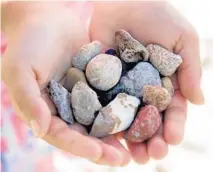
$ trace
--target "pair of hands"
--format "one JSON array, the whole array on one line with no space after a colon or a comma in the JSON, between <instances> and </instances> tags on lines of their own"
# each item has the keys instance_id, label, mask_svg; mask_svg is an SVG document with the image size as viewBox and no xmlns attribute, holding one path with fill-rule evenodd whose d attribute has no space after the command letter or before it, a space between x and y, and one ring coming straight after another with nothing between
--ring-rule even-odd
<instances>
[{"instance_id":1,"label":"pair of hands","mask_svg":"<svg viewBox=\"0 0 213 172\"><path fill-rule=\"evenodd\" d=\"M184 134L184 128L187 112L186 99L195 104L202 104L204 100L200 85L201 73L198 38L192 26L169 4L165 2L94 2L93 12L90 10L91 4L74 3L72 9L61 3L34 3L18 2L3 6L3 27L8 39L8 45L2 61L2 72L3 80L7 85L11 95L15 109L20 118L33 129L35 135L43 139L54 146L78 156L85 158L97 163L114 166L122 166L128 164L132 157L136 162L142 164L147 162L149 158L160 159L164 157L167 153L169 144L173 145L181 142ZM169 50L181 55L183 59L183 62L178 70L177 75L172 76L173 83L175 87L175 94L171 104L165 113L165 119L158 133L146 143L127 143L128 151L120 142L122 136L122 132L118 134L101 139L93 138L86 135L85 130L78 125L68 126L56 116L56 110L45 89L49 81L53 78L63 84L66 72L71 64L71 58L81 46L97 39L103 43L103 51L114 46L114 32L119 29L124 29L131 33L135 38L145 44L154 43L161 45ZM87 17L92 13L89 29L87 31Z\"/></svg>"}]
</instances>

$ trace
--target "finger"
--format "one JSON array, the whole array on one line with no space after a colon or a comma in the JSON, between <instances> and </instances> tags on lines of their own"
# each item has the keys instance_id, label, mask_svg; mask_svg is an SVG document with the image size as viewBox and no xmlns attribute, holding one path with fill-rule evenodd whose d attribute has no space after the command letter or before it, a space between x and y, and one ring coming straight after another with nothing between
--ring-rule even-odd
<instances>
[{"instance_id":1,"label":"finger","mask_svg":"<svg viewBox=\"0 0 213 172\"><path fill-rule=\"evenodd\" d=\"M123 162L122 160L121 166L125 166L129 163L131 159L131 155L130 154L120 142L121 141L118 141L115 135L111 135L113 136L109 136L102 139L100 139L106 143L106 144L111 145L116 148L120 151L123 157Z\"/></svg>"},{"instance_id":2,"label":"finger","mask_svg":"<svg viewBox=\"0 0 213 172\"><path fill-rule=\"evenodd\" d=\"M2 71L3 75L3 78L9 89L13 97L13 99L18 107L22 113L28 120L34 132L34 133L37 137L41 137L45 135L47 132L50 124L51 114L50 110L45 102L42 98L40 92L40 90L36 81L35 75L31 68L26 65L22 65L22 63L21 63L17 65L13 63L4 63L5 58L4 60L3 58L3 67Z\"/></svg>"},{"instance_id":3,"label":"finger","mask_svg":"<svg viewBox=\"0 0 213 172\"><path fill-rule=\"evenodd\" d=\"M176 90L173 98L171 103L167 109L165 113L164 122L164 135L165 141L169 144L174 144L172 145L178 144L182 141L184 134L185 123L187 114L187 104L186 100L181 93L180 90Z\"/></svg>"},{"instance_id":4,"label":"finger","mask_svg":"<svg viewBox=\"0 0 213 172\"><path fill-rule=\"evenodd\" d=\"M83 125L76 123L74 124L73 124L69 126L71 129L76 131L82 134L87 136L88 134L88 133L86 129Z\"/></svg>"},{"instance_id":5,"label":"finger","mask_svg":"<svg viewBox=\"0 0 213 172\"><path fill-rule=\"evenodd\" d=\"M159 160L163 158L167 155L168 151L168 145L165 141L163 135L163 127L164 127L162 123L157 133L148 141L147 146L148 155L153 158Z\"/></svg>"},{"instance_id":6,"label":"finger","mask_svg":"<svg viewBox=\"0 0 213 172\"><path fill-rule=\"evenodd\" d=\"M45 140L52 145L56 146L58 148L71 153L76 156L82 157L92 161L97 161L102 157L103 151L102 146L96 141L74 130L70 129L70 127L64 122L57 117L56 116L52 116L51 124L49 130L48 135L44 136L44 140Z\"/></svg>"},{"instance_id":7,"label":"finger","mask_svg":"<svg viewBox=\"0 0 213 172\"><path fill-rule=\"evenodd\" d=\"M96 141L102 146L103 152L102 157L97 161L96 162L97 164L113 166L121 166L123 162L123 156L119 149L118 149L115 147L106 143L105 143L101 140L97 138L91 138Z\"/></svg>"},{"instance_id":8,"label":"finger","mask_svg":"<svg viewBox=\"0 0 213 172\"><path fill-rule=\"evenodd\" d=\"M132 157L136 163L141 164L145 164L149 161L149 157L147 152L147 148L145 143L132 143L128 141L126 141L127 145L132 156Z\"/></svg>"},{"instance_id":9,"label":"finger","mask_svg":"<svg viewBox=\"0 0 213 172\"><path fill-rule=\"evenodd\" d=\"M187 28L187 31L183 32L177 45L176 44L175 52L179 54L183 58L183 62L180 66L178 70L178 80L180 84L181 91L186 98L192 103L197 104L203 104L204 102L204 98L203 93L200 87L201 77L202 74L201 67L199 47L199 42L198 37L195 32L194 33L192 29L188 30Z\"/></svg>"}]
</instances>

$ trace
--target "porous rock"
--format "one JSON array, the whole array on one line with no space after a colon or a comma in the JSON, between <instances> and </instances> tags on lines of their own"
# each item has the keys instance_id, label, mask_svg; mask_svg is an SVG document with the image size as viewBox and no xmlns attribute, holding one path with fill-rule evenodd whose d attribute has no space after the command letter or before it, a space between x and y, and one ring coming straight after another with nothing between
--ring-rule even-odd
<instances>
[{"instance_id":1,"label":"porous rock","mask_svg":"<svg viewBox=\"0 0 213 172\"><path fill-rule=\"evenodd\" d=\"M85 70L87 65L89 61L101 52L101 45L100 41L94 41L90 43L82 46L75 56L72 59L72 65L76 68L80 69L81 70Z\"/></svg>"},{"instance_id":2,"label":"porous rock","mask_svg":"<svg viewBox=\"0 0 213 172\"><path fill-rule=\"evenodd\" d=\"M51 80L47 86L50 97L55 105L57 109L58 113L62 120L66 121L67 123L72 124L74 123L74 120L71 107L71 103L70 98L71 96L69 92L61 85L55 81L53 80Z\"/></svg>"},{"instance_id":3,"label":"porous rock","mask_svg":"<svg viewBox=\"0 0 213 172\"><path fill-rule=\"evenodd\" d=\"M70 68L67 73L67 74L64 86L70 93L73 87L78 81L83 81L81 82L87 83L85 75L82 71L76 68Z\"/></svg>"},{"instance_id":4,"label":"porous rock","mask_svg":"<svg viewBox=\"0 0 213 172\"><path fill-rule=\"evenodd\" d=\"M154 44L150 44L146 47L149 53L149 57L150 61L158 70L163 76L170 76L174 74L177 69L183 61L180 55L176 54L173 53L164 48L159 45Z\"/></svg>"},{"instance_id":5,"label":"porous rock","mask_svg":"<svg viewBox=\"0 0 213 172\"><path fill-rule=\"evenodd\" d=\"M120 78L122 70L122 65L120 59L115 56L104 54L99 54L99 55L92 59L88 64L86 70L86 76L90 84L95 88L99 90L105 91L110 89L117 84Z\"/></svg>"},{"instance_id":6,"label":"porous rock","mask_svg":"<svg viewBox=\"0 0 213 172\"><path fill-rule=\"evenodd\" d=\"M161 81L159 73L150 63L146 62L139 62L134 68L128 72L125 76L121 77L119 84L123 85L124 89L124 93L125 92L133 96L140 97L141 97L141 91L145 85L161 86Z\"/></svg>"},{"instance_id":7,"label":"porous rock","mask_svg":"<svg viewBox=\"0 0 213 172\"><path fill-rule=\"evenodd\" d=\"M94 122L91 130L90 135L97 137L102 137L122 131L126 130L129 127L133 120L138 107L140 103L140 101L138 98L128 95L124 93L119 93L114 100L110 102L107 106L102 108L99 113Z\"/></svg>"},{"instance_id":8,"label":"porous rock","mask_svg":"<svg viewBox=\"0 0 213 172\"><path fill-rule=\"evenodd\" d=\"M167 88L167 90L172 97L174 94L174 89L171 79L169 77L165 77L161 79L162 87L164 87L166 90Z\"/></svg>"},{"instance_id":9,"label":"porous rock","mask_svg":"<svg viewBox=\"0 0 213 172\"><path fill-rule=\"evenodd\" d=\"M169 105L171 101L171 97L169 93L165 88L159 86L155 86L147 85L143 87L142 94L143 98L143 102L151 105L156 106L159 111L160 112L161 112L166 109L168 105Z\"/></svg>"},{"instance_id":10,"label":"porous rock","mask_svg":"<svg viewBox=\"0 0 213 172\"><path fill-rule=\"evenodd\" d=\"M82 124L86 125L90 125L94 120L95 116L95 112L101 109L102 106L101 105L98 99L97 95L88 85L83 82L79 81L74 86L71 93L71 101L74 115L77 121Z\"/></svg>"},{"instance_id":11,"label":"porous rock","mask_svg":"<svg viewBox=\"0 0 213 172\"><path fill-rule=\"evenodd\" d=\"M126 131L125 130L124 138L130 141L131 142L136 142L136 143L145 141L153 136L157 131L160 126L161 122L162 122L161 117L156 107L151 105L147 105L147 106L141 108L136 117L130 128Z\"/></svg>"},{"instance_id":12,"label":"porous rock","mask_svg":"<svg viewBox=\"0 0 213 172\"><path fill-rule=\"evenodd\" d=\"M130 62L147 61L148 61L149 53L146 49L140 42L135 39L126 31L122 29L117 31L116 30L115 35L116 44L119 54L120 54L120 58L124 60L124 61L128 63Z\"/></svg>"}]
</instances>

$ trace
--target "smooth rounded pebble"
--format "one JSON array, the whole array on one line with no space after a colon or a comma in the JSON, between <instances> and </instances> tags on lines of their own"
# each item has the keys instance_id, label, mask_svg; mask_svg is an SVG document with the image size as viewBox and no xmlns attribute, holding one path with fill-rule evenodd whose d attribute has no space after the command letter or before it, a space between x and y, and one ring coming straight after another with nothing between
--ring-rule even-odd
<instances>
[{"instance_id":1,"label":"smooth rounded pebble","mask_svg":"<svg viewBox=\"0 0 213 172\"><path fill-rule=\"evenodd\" d=\"M116 98L105 107L101 109L93 124L90 134L91 135L97 137L104 137L108 135L120 132L125 130L129 127L133 120L138 107L140 103L140 101L137 97L130 96L124 93L121 93L116 96Z\"/></svg>"},{"instance_id":2,"label":"smooth rounded pebble","mask_svg":"<svg viewBox=\"0 0 213 172\"><path fill-rule=\"evenodd\" d=\"M180 55L175 54L162 47L159 45L154 44L150 44L145 48L148 50L150 57L149 56L150 61L158 70L163 76L170 76L174 74L177 69L183 61Z\"/></svg>"},{"instance_id":3,"label":"smooth rounded pebble","mask_svg":"<svg viewBox=\"0 0 213 172\"><path fill-rule=\"evenodd\" d=\"M159 73L150 63L146 62L139 62L134 68L128 72L125 76L121 77L119 84L123 85L124 87L125 92L133 96L140 97L141 97L141 91L145 85L161 86L161 81Z\"/></svg>"},{"instance_id":4,"label":"smooth rounded pebble","mask_svg":"<svg viewBox=\"0 0 213 172\"><path fill-rule=\"evenodd\" d=\"M118 49L119 55L120 53L120 58L124 60L124 61L128 63L133 62L144 61L148 61L149 53L146 49L140 42L135 39L126 31L122 29L117 31L116 30L115 35L116 45Z\"/></svg>"},{"instance_id":5,"label":"smooth rounded pebble","mask_svg":"<svg viewBox=\"0 0 213 172\"><path fill-rule=\"evenodd\" d=\"M167 88L167 90L172 97L174 94L174 90L175 92L171 79L169 77L165 77L161 79L162 87L164 87L166 90Z\"/></svg>"},{"instance_id":6,"label":"smooth rounded pebble","mask_svg":"<svg viewBox=\"0 0 213 172\"><path fill-rule=\"evenodd\" d=\"M85 70L87 65L89 61L97 55L100 54L101 50L101 45L100 41L94 41L90 43L82 46L75 56L72 59L72 64L74 67L79 69L83 71L84 70Z\"/></svg>"},{"instance_id":7,"label":"smooth rounded pebble","mask_svg":"<svg viewBox=\"0 0 213 172\"><path fill-rule=\"evenodd\" d=\"M115 56L104 54L99 54L99 55L92 59L88 64L86 70L86 76L90 84L95 88L99 90L105 91L110 89L117 84L120 78L122 70L122 65L120 59Z\"/></svg>"},{"instance_id":8,"label":"smooth rounded pebble","mask_svg":"<svg viewBox=\"0 0 213 172\"><path fill-rule=\"evenodd\" d=\"M72 112L70 98L71 96L69 92L61 85L55 81L53 80L51 80L47 86L49 94L51 99L55 105L57 109L58 113L61 118L61 119L70 124L73 124L74 122L74 120Z\"/></svg>"},{"instance_id":9,"label":"smooth rounded pebble","mask_svg":"<svg viewBox=\"0 0 213 172\"><path fill-rule=\"evenodd\" d=\"M101 109L102 106L101 105L98 99L97 95L88 85L83 82L79 81L74 86L72 90L71 97L71 102L73 110L74 115L77 121L82 124L85 125L90 125L94 120L95 116L95 112Z\"/></svg>"},{"instance_id":10,"label":"smooth rounded pebble","mask_svg":"<svg viewBox=\"0 0 213 172\"><path fill-rule=\"evenodd\" d=\"M160 112L161 112L167 108L167 107L171 102L171 97L169 93L165 88L158 86L153 86L147 85L143 87L142 94L143 98L143 102L151 105L156 106L159 111Z\"/></svg>"},{"instance_id":11,"label":"smooth rounded pebble","mask_svg":"<svg viewBox=\"0 0 213 172\"><path fill-rule=\"evenodd\" d=\"M141 108L137 115L137 116L130 128L125 132L124 137L126 139L130 141L131 142L141 142L146 141L146 140L151 138L157 131L160 126L161 122L162 122L161 117L156 107L151 105L147 105L147 106Z\"/></svg>"},{"instance_id":12,"label":"smooth rounded pebble","mask_svg":"<svg viewBox=\"0 0 213 172\"><path fill-rule=\"evenodd\" d=\"M70 93L73 87L78 81L83 81L81 82L87 83L85 75L82 71L76 68L70 68L67 73L67 74L64 86Z\"/></svg>"}]
</instances>

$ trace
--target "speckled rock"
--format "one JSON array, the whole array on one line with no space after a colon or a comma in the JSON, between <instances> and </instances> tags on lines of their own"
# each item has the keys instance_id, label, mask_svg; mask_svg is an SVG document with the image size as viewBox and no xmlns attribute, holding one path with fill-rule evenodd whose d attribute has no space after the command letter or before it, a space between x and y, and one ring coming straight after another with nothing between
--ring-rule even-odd
<instances>
[{"instance_id":1,"label":"speckled rock","mask_svg":"<svg viewBox=\"0 0 213 172\"><path fill-rule=\"evenodd\" d=\"M120 58L124 60L124 61L128 63L130 62L147 61L148 61L149 53L143 45L135 39L126 31L121 29L121 30L115 32L115 36L116 44L118 51L120 55Z\"/></svg>"},{"instance_id":2,"label":"speckled rock","mask_svg":"<svg viewBox=\"0 0 213 172\"><path fill-rule=\"evenodd\" d=\"M97 55L100 54L101 50L101 45L100 41L94 41L90 43L82 46L81 48L77 53L72 59L72 65L76 68L81 69L79 70L84 70L86 69L86 65L87 65L89 61Z\"/></svg>"},{"instance_id":3,"label":"speckled rock","mask_svg":"<svg viewBox=\"0 0 213 172\"><path fill-rule=\"evenodd\" d=\"M124 93L121 93L116 96L116 98L105 107L101 109L93 124L90 134L91 135L97 137L102 137L122 131L126 130L129 127L133 120L138 107L140 103L140 101L137 97L130 96Z\"/></svg>"},{"instance_id":4,"label":"speckled rock","mask_svg":"<svg viewBox=\"0 0 213 172\"><path fill-rule=\"evenodd\" d=\"M160 46L155 44L150 44L146 47L149 53L150 57L149 56L150 61L158 70L163 76L170 76L174 74L177 69L183 61L180 55L175 54Z\"/></svg>"},{"instance_id":5,"label":"speckled rock","mask_svg":"<svg viewBox=\"0 0 213 172\"><path fill-rule=\"evenodd\" d=\"M87 83L85 75L82 71L76 68L70 68L67 73L67 74L64 86L70 93L73 87L78 81L83 81L81 82Z\"/></svg>"},{"instance_id":6,"label":"speckled rock","mask_svg":"<svg viewBox=\"0 0 213 172\"><path fill-rule=\"evenodd\" d=\"M131 142L141 142L145 141L153 136L157 131L160 126L161 122L162 122L161 117L156 107L151 105L147 105L147 106L141 108L137 115L137 116L131 126L126 132L125 130L124 138L130 141Z\"/></svg>"},{"instance_id":7,"label":"speckled rock","mask_svg":"<svg viewBox=\"0 0 213 172\"><path fill-rule=\"evenodd\" d=\"M161 86L161 81L159 73L150 63L146 62L140 62L131 70L124 76L121 79L119 83L120 84L124 86L124 88L125 92L133 96L140 97L141 97L141 91L145 85Z\"/></svg>"},{"instance_id":8,"label":"speckled rock","mask_svg":"<svg viewBox=\"0 0 213 172\"><path fill-rule=\"evenodd\" d=\"M159 111L160 112L161 112L166 109L168 105L169 105L171 101L171 97L169 93L165 88L159 86L155 86L147 85L143 87L142 94L143 98L143 102L151 105L156 106Z\"/></svg>"},{"instance_id":9,"label":"speckled rock","mask_svg":"<svg viewBox=\"0 0 213 172\"><path fill-rule=\"evenodd\" d=\"M95 116L94 116L96 111L100 110L102 106L101 105L98 99L97 95L88 85L83 82L79 81L74 86L72 90L71 97L71 101L74 115L77 121L82 124L86 125L90 125L94 120Z\"/></svg>"},{"instance_id":10,"label":"speckled rock","mask_svg":"<svg viewBox=\"0 0 213 172\"><path fill-rule=\"evenodd\" d=\"M72 124L74 123L74 120L71 107L71 103L70 98L71 96L69 92L61 85L55 81L53 80L51 80L47 86L50 97L55 105L57 109L58 113L62 120L66 121L67 123Z\"/></svg>"},{"instance_id":11,"label":"speckled rock","mask_svg":"<svg viewBox=\"0 0 213 172\"><path fill-rule=\"evenodd\" d=\"M169 77L165 77L161 79L162 87L164 87L166 90L167 88L167 90L172 97L174 94L174 89L171 79Z\"/></svg>"},{"instance_id":12,"label":"speckled rock","mask_svg":"<svg viewBox=\"0 0 213 172\"><path fill-rule=\"evenodd\" d=\"M115 56L104 54L99 54L99 55L92 59L88 64L86 70L86 76L90 84L95 88L100 90L105 91L110 89L117 84L120 78L122 70L122 65L120 59Z\"/></svg>"}]
</instances>

